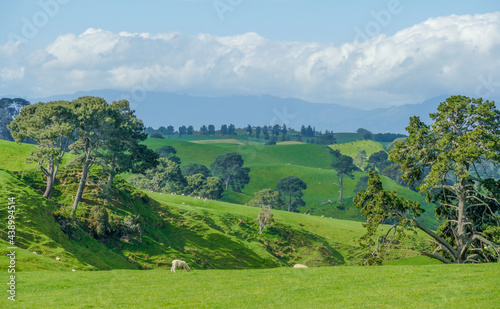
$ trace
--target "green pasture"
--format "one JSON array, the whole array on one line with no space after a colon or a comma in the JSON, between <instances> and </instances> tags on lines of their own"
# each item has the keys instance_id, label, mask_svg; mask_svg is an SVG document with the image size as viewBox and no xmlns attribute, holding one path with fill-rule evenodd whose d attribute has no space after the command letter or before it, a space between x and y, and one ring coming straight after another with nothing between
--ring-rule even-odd
<instances>
[{"instance_id":1,"label":"green pasture","mask_svg":"<svg viewBox=\"0 0 500 309\"><path fill-rule=\"evenodd\" d=\"M199 270L171 273L168 269L145 271L119 270L96 272L57 272L53 271L23 272L16 276L16 299L15 306L8 300L6 291L0 303L3 307L32 308L260 308L498 308L500 304L500 264L468 265L387 266L379 267L331 267L300 269L282 268L259 270Z\"/></svg>"}]
</instances>

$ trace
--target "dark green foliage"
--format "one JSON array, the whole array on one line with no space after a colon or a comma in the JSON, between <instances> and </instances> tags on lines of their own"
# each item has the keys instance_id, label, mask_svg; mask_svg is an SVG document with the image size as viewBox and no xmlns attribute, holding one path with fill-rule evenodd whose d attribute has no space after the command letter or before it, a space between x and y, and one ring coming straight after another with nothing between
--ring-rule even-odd
<instances>
[{"instance_id":1,"label":"dark green foliage","mask_svg":"<svg viewBox=\"0 0 500 309\"><path fill-rule=\"evenodd\" d=\"M161 158L165 158L170 160L180 165L182 163L181 162L180 158L175 155L177 152L175 148L171 146L167 145L165 146L163 146L156 150L155 151Z\"/></svg>"},{"instance_id":2,"label":"dark green foliage","mask_svg":"<svg viewBox=\"0 0 500 309\"><path fill-rule=\"evenodd\" d=\"M485 163L500 163L500 130L499 125L500 113L492 102L460 96L452 96L438 106L438 112L430 115L434 123L429 126L420 121L420 117L412 117L407 128L409 136L404 142L396 142L390 153L390 158L401 166L404 180L412 184L422 181L417 190L426 194L428 201L437 201L436 215L443 221L436 236L429 233L436 241L437 247L434 253L425 254L446 263L472 263L499 260L500 246L487 237L483 232L490 226L498 226L498 199L499 193L497 180L483 177L477 171L482 170Z\"/></svg>"},{"instance_id":3,"label":"dark green foliage","mask_svg":"<svg viewBox=\"0 0 500 309\"><path fill-rule=\"evenodd\" d=\"M318 139L318 144L327 145L331 145L336 143L336 140L334 135L333 132L326 130L324 134L320 134L319 138Z\"/></svg>"},{"instance_id":4,"label":"dark green foliage","mask_svg":"<svg viewBox=\"0 0 500 309\"><path fill-rule=\"evenodd\" d=\"M269 189L264 189L254 193L255 198L251 200L246 204L252 206L262 207L267 205L274 209L286 209L286 204L282 197L280 196L280 192L275 190Z\"/></svg>"},{"instance_id":5,"label":"dark green foliage","mask_svg":"<svg viewBox=\"0 0 500 309\"><path fill-rule=\"evenodd\" d=\"M30 102L20 98L16 98L12 99L8 98L2 98L0 101L0 139L12 141L14 140L7 126L8 126L13 119L19 112L24 106L30 105Z\"/></svg>"},{"instance_id":6,"label":"dark green foliage","mask_svg":"<svg viewBox=\"0 0 500 309\"><path fill-rule=\"evenodd\" d=\"M347 176L351 178L353 177L353 173L357 168L353 163L353 159L349 156L343 155L338 156L340 157L335 158L331 165L333 169L337 170L337 175L339 179L340 183L335 185L339 186L339 197L337 201L339 203L341 202L343 195L343 184L344 176Z\"/></svg>"},{"instance_id":7,"label":"dark green foliage","mask_svg":"<svg viewBox=\"0 0 500 309\"><path fill-rule=\"evenodd\" d=\"M182 174L186 177L191 176L197 174L201 174L205 176L205 177L209 177L212 176L212 172L204 165L195 162L191 162L181 167Z\"/></svg>"},{"instance_id":8,"label":"dark green foliage","mask_svg":"<svg viewBox=\"0 0 500 309\"><path fill-rule=\"evenodd\" d=\"M207 177L202 174L193 174L195 175L186 176L187 185L184 191L188 194L195 196L217 200L221 198L223 193L222 180L216 177Z\"/></svg>"},{"instance_id":9,"label":"dark green foliage","mask_svg":"<svg viewBox=\"0 0 500 309\"><path fill-rule=\"evenodd\" d=\"M267 145L276 145L277 144L276 141L272 140L269 141L264 144Z\"/></svg>"},{"instance_id":10,"label":"dark green foliage","mask_svg":"<svg viewBox=\"0 0 500 309\"><path fill-rule=\"evenodd\" d=\"M104 237L109 231L109 216L107 211L105 207L99 206L95 206L90 209L89 223L90 233L93 234L99 238Z\"/></svg>"},{"instance_id":11,"label":"dark green foliage","mask_svg":"<svg viewBox=\"0 0 500 309\"><path fill-rule=\"evenodd\" d=\"M245 185L249 183L250 179L249 176L250 168L243 168L244 161L240 154L234 152L230 152L218 156L215 161L211 163L210 168L214 176L219 178L223 181L225 190L228 190L230 184L234 191L239 192L243 189Z\"/></svg>"},{"instance_id":12,"label":"dark green foliage","mask_svg":"<svg viewBox=\"0 0 500 309\"><path fill-rule=\"evenodd\" d=\"M228 133L228 126L224 124L225 125L222 125L220 130L220 134L225 135L229 134Z\"/></svg>"},{"instance_id":13,"label":"dark green foliage","mask_svg":"<svg viewBox=\"0 0 500 309\"><path fill-rule=\"evenodd\" d=\"M297 211L297 208L300 207L305 206L305 202L302 199L303 194L302 190L308 189L306 183L299 178L295 176L289 176L279 180L276 186L276 190L280 192L286 202L288 207L287 211Z\"/></svg>"},{"instance_id":14,"label":"dark green foliage","mask_svg":"<svg viewBox=\"0 0 500 309\"><path fill-rule=\"evenodd\" d=\"M35 141L38 145L26 160L28 162L36 162L39 168L45 176L47 183L44 197L48 199L52 198L52 189L56 180L58 169L62 159L68 150L71 140L75 139L74 134L77 124L77 117L68 101L55 101L57 102L39 103L32 105L28 105L22 108L19 114L8 126L14 139L18 142L28 139Z\"/></svg>"},{"instance_id":15,"label":"dark green foliage","mask_svg":"<svg viewBox=\"0 0 500 309\"><path fill-rule=\"evenodd\" d=\"M392 142L397 139L399 138L403 138L407 137L407 136L403 134L389 133L378 133L372 135L372 140L379 142Z\"/></svg>"},{"instance_id":16,"label":"dark green foliage","mask_svg":"<svg viewBox=\"0 0 500 309\"><path fill-rule=\"evenodd\" d=\"M363 226L367 228L367 232L360 240L360 244L366 251L364 265L371 265L381 264L384 259L387 250L393 242L398 240L405 236L407 230L415 231L414 225L410 225L413 221L408 218L417 217L424 211L420 207L419 203L398 197L396 191L384 191L380 180L380 176L370 171L367 188L360 191L355 197L353 201L355 206L360 209L362 216L367 219ZM386 234L376 237L377 230L380 224L384 223L388 219L392 219L395 223Z\"/></svg>"},{"instance_id":17,"label":"dark green foliage","mask_svg":"<svg viewBox=\"0 0 500 309\"><path fill-rule=\"evenodd\" d=\"M179 164L164 158L160 158L158 166L145 172L144 175L135 175L129 178L129 182L138 188L151 191L164 193L171 192L183 192L185 187L187 186L187 182L181 171Z\"/></svg>"},{"instance_id":18,"label":"dark green foliage","mask_svg":"<svg viewBox=\"0 0 500 309\"><path fill-rule=\"evenodd\" d=\"M356 185L355 189L353 191L355 194L359 192L368 187L368 176L362 176L359 180L357 184Z\"/></svg>"},{"instance_id":19,"label":"dark green foliage","mask_svg":"<svg viewBox=\"0 0 500 309\"><path fill-rule=\"evenodd\" d=\"M367 168L366 166L365 171L378 171L379 173L382 171L392 163L388 160L388 156L387 152L383 151L373 153L369 158Z\"/></svg>"},{"instance_id":20,"label":"dark green foliage","mask_svg":"<svg viewBox=\"0 0 500 309\"><path fill-rule=\"evenodd\" d=\"M159 133L154 133L149 136L152 138L164 139L163 135L162 135Z\"/></svg>"}]
</instances>

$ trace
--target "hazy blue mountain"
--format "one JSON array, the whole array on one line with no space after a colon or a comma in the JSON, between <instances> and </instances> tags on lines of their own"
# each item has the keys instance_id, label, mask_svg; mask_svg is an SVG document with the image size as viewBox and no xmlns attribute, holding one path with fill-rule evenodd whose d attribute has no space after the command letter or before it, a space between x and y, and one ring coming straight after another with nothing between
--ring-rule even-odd
<instances>
[{"instance_id":1,"label":"hazy blue mountain","mask_svg":"<svg viewBox=\"0 0 500 309\"><path fill-rule=\"evenodd\" d=\"M224 97L203 97L151 91L137 94L125 91L109 90L98 90L65 95L60 95L44 98L29 99L32 103L56 100L72 100L85 95L104 97L108 102L121 99L128 99L137 115L148 126L155 127L172 125L176 128L182 125L193 125L197 131L201 125L213 124L218 130L222 124L233 124L238 127L245 127L249 124L257 126L280 124L285 124L289 127L300 129L301 125L312 125L318 130L332 130L336 132L352 132L361 127L368 129L375 133L383 132L404 133L410 117L414 115L420 116L425 123L430 123L429 113L435 112L438 104L446 99L446 95L436 97L419 104L407 105L369 110L363 110L336 104L313 103L293 98L280 98L268 95L250 96L235 95Z\"/></svg>"}]
</instances>

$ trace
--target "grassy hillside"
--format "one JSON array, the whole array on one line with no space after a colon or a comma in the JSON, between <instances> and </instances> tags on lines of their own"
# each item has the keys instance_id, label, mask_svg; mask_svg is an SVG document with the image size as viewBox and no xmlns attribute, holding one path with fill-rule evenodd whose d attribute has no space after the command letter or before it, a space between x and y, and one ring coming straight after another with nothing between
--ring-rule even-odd
<instances>
[{"instance_id":1,"label":"grassy hillside","mask_svg":"<svg viewBox=\"0 0 500 309\"><path fill-rule=\"evenodd\" d=\"M16 225L16 234L15 243L19 248L20 256L17 271L38 269L101 269L124 268L138 268L130 264L127 259L108 250L82 230L77 231L71 238L64 234L52 214L59 208L54 204L48 201L40 194L7 171L0 170L0 200L3 201L0 208L0 218L7 218L7 198L14 198L16 209L15 221ZM7 220L0 220L0 238L2 243L7 245ZM0 259L0 267L6 269L8 261L4 259ZM55 256L61 257L61 263L55 263ZM2 246L2 255L7 252L6 246Z\"/></svg>"},{"instance_id":2,"label":"grassy hillside","mask_svg":"<svg viewBox=\"0 0 500 309\"><path fill-rule=\"evenodd\" d=\"M339 188L334 183L338 182L336 171L330 168L332 157L327 147L312 144L258 145L239 145L232 143L221 143L199 144L179 141L155 139L147 139L146 144L154 150L164 145L170 145L177 149L177 155L182 159L182 165L193 161L209 166L219 154L234 151L240 153L245 161L245 166L251 167L250 182L239 194L230 190L224 193L223 200L227 202L244 204L254 197L254 192L267 188L275 188L279 179L292 175L300 178L305 181L308 187L304 192L304 200L307 206L298 209L302 212L308 212L315 215L354 220L362 220L358 210L352 206L352 199L356 185L363 173L356 172L354 178L344 177L344 199L341 204L336 204L339 194ZM436 222L433 212L433 206L426 203L422 195L401 186L387 177L382 177L384 185L388 190L397 190L403 197L421 202L423 206L427 211L421 220L429 226L436 227ZM367 155L384 149L380 143L369 141L361 141L346 144L329 146L339 148L344 153L350 154L361 149L366 149Z\"/></svg>"},{"instance_id":3,"label":"grassy hillside","mask_svg":"<svg viewBox=\"0 0 500 309\"><path fill-rule=\"evenodd\" d=\"M356 166L362 170L366 167L367 161L371 154L384 150L384 146L381 143L369 140L358 140L360 141L349 142L342 144L330 145L329 147L335 150L339 150L343 155L347 155L353 158ZM365 160L361 162L355 159L361 151L365 151L366 155Z\"/></svg>"},{"instance_id":4,"label":"grassy hillside","mask_svg":"<svg viewBox=\"0 0 500 309\"><path fill-rule=\"evenodd\" d=\"M0 163L0 168L7 169L13 171L17 171L32 168L36 168L36 164L33 163L29 165L25 163L25 158L28 157L31 151L35 146L30 144L17 143L0 139L0 153L1 158Z\"/></svg>"},{"instance_id":5,"label":"grassy hillside","mask_svg":"<svg viewBox=\"0 0 500 309\"><path fill-rule=\"evenodd\" d=\"M141 271L119 270L104 272L35 272L23 273L18 280L16 305L26 308L70 308L91 307L108 308L112 307L173 308L401 308L498 308L500 304L500 294L498 288L500 284L500 264L469 265L396 266L376 267L333 267L300 269L284 268L261 270L218 270L182 272L171 273L164 270ZM3 307L8 306L6 296L0 302Z\"/></svg>"}]
</instances>

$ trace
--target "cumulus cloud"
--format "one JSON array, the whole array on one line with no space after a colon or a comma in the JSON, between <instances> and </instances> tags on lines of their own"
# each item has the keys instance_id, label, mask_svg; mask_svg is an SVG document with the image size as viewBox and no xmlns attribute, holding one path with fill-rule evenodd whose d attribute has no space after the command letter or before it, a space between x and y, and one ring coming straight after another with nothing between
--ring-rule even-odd
<instances>
[{"instance_id":1,"label":"cumulus cloud","mask_svg":"<svg viewBox=\"0 0 500 309\"><path fill-rule=\"evenodd\" d=\"M483 80L496 81L500 66L500 12L480 15L448 16L430 19L389 36L381 35L362 42L350 42L339 46L322 43L273 41L254 33L222 37L206 34L191 36L174 33L151 34L147 33L112 32L100 29L89 29L80 35L68 34L60 36L43 50L35 51L11 63L0 62L0 77L4 82L10 79L22 79L25 84L17 89L31 96L46 95L107 88L130 90L139 87L147 90L180 92L196 95L269 94L284 97L295 97L316 102L368 102L371 107L415 103L436 95L458 93L474 96ZM15 57L17 44L10 42L0 48L0 55L5 58Z\"/></svg>"}]
</instances>

